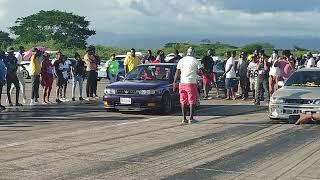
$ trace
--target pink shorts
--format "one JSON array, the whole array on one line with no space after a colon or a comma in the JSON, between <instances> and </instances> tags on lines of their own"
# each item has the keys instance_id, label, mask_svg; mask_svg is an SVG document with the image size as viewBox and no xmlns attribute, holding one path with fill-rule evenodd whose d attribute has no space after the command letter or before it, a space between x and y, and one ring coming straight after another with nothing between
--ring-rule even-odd
<instances>
[{"instance_id":1,"label":"pink shorts","mask_svg":"<svg viewBox=\"0 0 320 180\"><path fill-rule=\"evenodd\" d=\"M179 84L180 104L181 103L183 105L196 105L197 101L198 91L198 85L196 84Z\"/></svg>"}]
</instances>

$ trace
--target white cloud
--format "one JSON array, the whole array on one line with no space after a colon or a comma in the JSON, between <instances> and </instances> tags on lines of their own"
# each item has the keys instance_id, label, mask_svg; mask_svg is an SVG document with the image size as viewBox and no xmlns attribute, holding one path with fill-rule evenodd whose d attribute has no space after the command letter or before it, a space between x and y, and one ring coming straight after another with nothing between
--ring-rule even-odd
<instances>
[{"instance_id":1,"label":"white cloud","mask_svg":"<svg viewBox=\"0 0 320 180\"><path fill-rule=\"evenodd\" d=\"M88 1L84 0L31 0L24 0L23 2L16 0L0 0L0 27L7 27L12 25L16 18L29 15L40 10L51 9L57 9L65 11L70 11L80 15L86 16L92 23L92 28L100 32L107 32L131 34L167 35L186 34L201 35L221 35L276 36L311 36L320 37L318 30L320 26L315 20L320 18L320 13L318 10L301 12L297 11L251 13L241 10L226 10L208 0L115 0L110 0L106 1L98 0L92 0Z\"/></svg>"}]
</instances>

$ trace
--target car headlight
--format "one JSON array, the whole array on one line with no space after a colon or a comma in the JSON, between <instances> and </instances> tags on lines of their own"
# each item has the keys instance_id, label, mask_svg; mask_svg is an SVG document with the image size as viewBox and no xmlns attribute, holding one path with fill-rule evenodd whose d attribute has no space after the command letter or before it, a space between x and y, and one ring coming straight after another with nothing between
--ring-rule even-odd
<instances>
[{"instance_id":1,"label":"car headlight","mask_svg":"<svg viewBox=\"0 0 320 180\"><path fill-rule=\"evenodd\" d=\"M140 90L137 92L141 95L152 95L156 94L156 90Z\"/></svg>"},{"instance_id":2,"label":"car headlight","mask_svg":"<svg viewBox=\"0 0 320 180\"><path fill-rule=\"evenodd\" d=\"M320 105L320 99L316 99L318 100L314 100L313 104L318 105Z\"/></svg>"},{"instance_id":3,"label":"car headlight","mask_svg":"<svg viewBox=\"0 0 320 180\"><path fill-rule=\"evenodd\" d=\"M116 90L114 89L105 89L104 92L106 94L116 94Z\"/></svg>"},{"instance_id":4,"label":"car headlight","mask_svg":"<svg viewBox=\"0 0 320 180\"><path fill-rule=\"evenodd\" d=\"M270 99L270 102L276 104L280 104L284 103L284 99L283 98L279 98L273 97Z\"/></svg>"}]
</instances>

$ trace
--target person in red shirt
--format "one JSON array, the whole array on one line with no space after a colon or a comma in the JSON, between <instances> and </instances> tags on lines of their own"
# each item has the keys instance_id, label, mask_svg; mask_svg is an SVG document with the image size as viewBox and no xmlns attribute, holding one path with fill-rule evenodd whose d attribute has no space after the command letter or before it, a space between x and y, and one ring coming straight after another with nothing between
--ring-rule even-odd
<instances>
[{"instance_id":1,"label":"person in red shirt","mask_svg":"<svg viewBox=\"0 0 320 180\"><path fill-rule=\"evenodd\" d=\"M50 96L52 88L52 86L54 78L53 70L54 68L50 60L49 59L49 55L46 53L44 53L43 56L43 60L41 64L41 85L42 85L44 89L43 94L43 102L46 103L50 103Z\"/></svg>"}]
</instances>

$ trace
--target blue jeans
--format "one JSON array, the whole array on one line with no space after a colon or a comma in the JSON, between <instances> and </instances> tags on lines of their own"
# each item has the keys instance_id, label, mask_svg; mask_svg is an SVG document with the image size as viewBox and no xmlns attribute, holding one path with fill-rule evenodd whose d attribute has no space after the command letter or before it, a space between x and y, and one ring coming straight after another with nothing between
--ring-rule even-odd
<instances>
[{"instance_id":1,"label":"blue jeans","mask_svg":"<svg viewBox=\"0 0 320 180\"><path fill-rule=\"evenodd\" d=\"M76 76L74 77L73 78L73 83L72 94L72 98L75 98L75 94L77 83L79 83L79 90L80 96L78 97L82 97L83 85L83 76Z\"/></svg>"},{"instance_id":2,"label":"blue jeans","mask_svg":"<svg viewBox=\"0 0 320 180\"><path fill-rule=\"evenodd\" d=\"M117 75L114 75L109 72L108 71L108 75L110 84L116 82L117 80Z\"/></svg>"}]
</instances>

